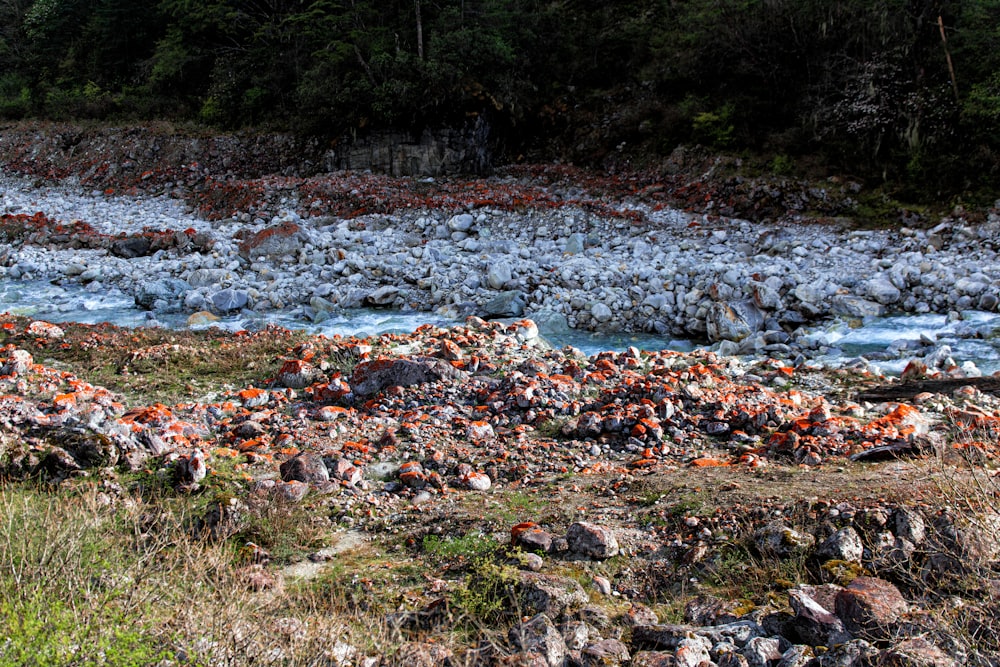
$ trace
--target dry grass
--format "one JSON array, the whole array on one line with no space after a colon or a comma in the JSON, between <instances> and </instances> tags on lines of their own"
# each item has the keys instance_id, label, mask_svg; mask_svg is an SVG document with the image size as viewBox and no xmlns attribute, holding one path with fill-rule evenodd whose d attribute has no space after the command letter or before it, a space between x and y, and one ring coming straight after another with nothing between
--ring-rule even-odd
<instances>
[{"instance_id":1,"label":"dry grass","mask_svg":"<svg viewBox=\"0 0 1000 667\"><path fill-rule=\"evenodd\" d=\"M0 541L0 637L0 665L114 665L161 664L226 665L264 664L297 665L320 664L328 651L374 651L376 655L389 650L390 640L381 615L365 613L350 602L348 591L321 584L303 587L283 586L274 569L253 563L248 551L234 539L211 539L197 534L191 502L148 501L130 494L108 502L112 496L93 486L55 492L21 484L0 486L0 515L3 537ZM280 529L275 509L268 514L245 518L247 526L269 524L269 530Z\"/></svg>"},{"instance_id":2,"label":"dry grass","mask_svg":"<svg viewBox=\"0 0 1000 667\"><path fill-rule=\"evenodd\" d=\"M338 554L307 577L297 578L284 570L289 563L309 563L303 556L337 539L337 527L323 517L322 507L238 500L210 487L197 495L179 494L156 484L134 483L129 491L110 478L99 484L87 479L48 488L25 482L0 484L0 637L0 667L27 665L82 665L131 667L135 665L391 665L405 642L428 640L455 651L454 665L476 659L468 649L484 639L498 638L502 652L508 626L519 617L511 592L516 573L498 544L475 533L459 539L429 539L414 551L370 543ZM409 623L398 620L436 600L445 604L439 616L411 615ZM210 530L206 520L221 505L229 508L220 530ZM270 555L263 563L246 544L252 540Z\"/></svg>"}]
</instances>

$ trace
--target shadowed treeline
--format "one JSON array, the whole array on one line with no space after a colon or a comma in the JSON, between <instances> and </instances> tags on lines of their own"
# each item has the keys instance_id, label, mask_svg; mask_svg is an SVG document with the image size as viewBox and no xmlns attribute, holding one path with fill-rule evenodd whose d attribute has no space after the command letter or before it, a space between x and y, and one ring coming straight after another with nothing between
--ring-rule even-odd
<instances>
[{"instance_id":1,"label":"shadowed treeline","mask_svg":"<svg viewBox=\"0 0 1000 667\"><path fill-rule=\"evenodd\" d=\"M338 137L387 127L418 131L424 127L457 126L484 115L511 160L523 156L597 164L624 150L655 159L683 143L762 156L775 174L813 166L895 183L937 199L995 183L1000 130L1000 0L804 0L632 0L615 4L582 0L413 0L380 2L319 0L3 0L0 4L0 117L192 120L223 128L265 127Z\"/></svg>"}]
</instances>

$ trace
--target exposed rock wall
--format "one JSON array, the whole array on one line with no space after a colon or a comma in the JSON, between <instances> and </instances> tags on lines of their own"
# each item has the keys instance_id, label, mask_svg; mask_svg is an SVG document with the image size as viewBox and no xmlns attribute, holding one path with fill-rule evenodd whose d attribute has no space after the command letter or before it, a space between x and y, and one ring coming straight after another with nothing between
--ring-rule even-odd
<instances>
[{"instance_id":1,"label":"exposed rock wall","mask_svg":"<svg viewBox=\"0 0 1000 667\"><path fill-rule=\"evenodd\" d=\"M488 127L482 120L462 129L425 130L419 137L403 132L381 132L329 142L315 138L276 133L211 135L178 129L167 123L128 127L92 126L29 122L0 125L0 163L16 167L30 163L37 174L39 161L44 164L48 175L61 178L73 175L95 184L130 171L138 177L145 172L180 166L195 166L204 173L255 177L270 174L305 176L344 169L385 173L395 176L432 176L487 173L492 165Z\"/></svg>"},{"instance_id":2,"label":"exposed rock wall","mask_svg":"<svg viewBox=\"0 0 1000 667\"><path fill-rule=\"evenodd\" d=\"M394 176L433 176L463 174L485 174L491 170L493 162L488 123L480 117L473 125L460 129L425 130L419 137L403 132L383 132L339 144L325 153L325 171L369 170Z\"/></svg>"}]
</instances>

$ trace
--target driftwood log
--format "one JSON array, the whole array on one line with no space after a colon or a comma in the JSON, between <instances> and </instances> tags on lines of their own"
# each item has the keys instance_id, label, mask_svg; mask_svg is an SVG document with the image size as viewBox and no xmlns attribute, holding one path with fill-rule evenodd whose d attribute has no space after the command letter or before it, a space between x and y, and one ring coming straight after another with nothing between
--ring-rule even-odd
<instances>
[{"instance_id":1,"label":"driftwood log","mask_svg":"<svg viewBox=\"0 0 1000 667\"><path fill-rule=\"evenodd\" d=\"M863 401L879 402L906 399L911 399L918 394L926 392L933 393L951 393L960 387L972 386L982 392L1000 395L1000 377L992 376L971 378L949 378L914 380L881 385L859 392L856 396L856 400Z\"/></svg>"}]
</instances>

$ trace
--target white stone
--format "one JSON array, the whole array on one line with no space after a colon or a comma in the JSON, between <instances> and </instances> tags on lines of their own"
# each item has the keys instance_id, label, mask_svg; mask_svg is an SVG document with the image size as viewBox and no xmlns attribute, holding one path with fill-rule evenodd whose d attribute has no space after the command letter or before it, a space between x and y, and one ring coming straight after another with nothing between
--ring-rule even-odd
<instances>
[{"instance_id":1,"label":"white stone","mask_svg":"<svg viewBox=\"0 0 1000 667\"><path fill-rule=\"evenodd\" d=\"M605 304L600 302L593 305L591 309L591 316L597 321L601 323L605 323L611 320L613 316L611 309Z\"/></svg>"}]
</instances>

